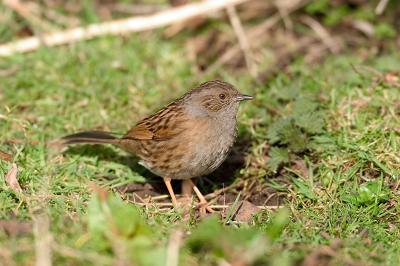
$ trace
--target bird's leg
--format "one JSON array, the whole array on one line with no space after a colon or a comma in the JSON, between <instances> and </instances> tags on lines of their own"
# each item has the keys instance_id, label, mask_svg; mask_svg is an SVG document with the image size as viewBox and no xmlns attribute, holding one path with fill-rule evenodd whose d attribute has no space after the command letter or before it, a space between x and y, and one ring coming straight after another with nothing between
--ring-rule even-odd
<instances>
[{"instance_id":1,"label":"bird's leg","mask_svg":"<svg viewBox=\"0 0 400 266\"><path fill-rule=\"evenodd\" d=\"M172 187L171 184L171 178L164 177L163 180L167 188L172 200L172 202L175 208L177 207L177 200Z\"/></svg>"},{"instance_id":2,"label":"bird's leg","mask_svg":"<svg viewBox=\"0 0 400 266\"><path fill-rule=\"evenodd\" d=\"M200 205L200 212L204 213L207 211L211 213L215 212L214 211L209 205L208 207L208 203L207 201L195 184L193 182L191 179L188 179L188 183L189 181L197 197L199 198L200 202L199 207Z\"/></svg>"},{"instance_id":3,"label":"bird's leg","mask_svg":"<svg viewBox=\"0 0 400 266\"><path fill-rule=\"evenodd\" d=\"M182 195L187 198L190 198L192 194L194 183L190 180L192 179L185 179L183 180L182 181Z\"/></svg>"}]
</instances>

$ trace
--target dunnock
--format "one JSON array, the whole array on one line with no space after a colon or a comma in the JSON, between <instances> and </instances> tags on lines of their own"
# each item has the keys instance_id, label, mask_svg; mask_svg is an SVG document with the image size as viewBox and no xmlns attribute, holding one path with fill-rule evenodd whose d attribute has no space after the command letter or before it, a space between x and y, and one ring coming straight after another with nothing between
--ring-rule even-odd
<instances>
[{"instance_id":1,"label":"dunnock","mask_svg":"<svg viewBox=\"0 0 400 266\"><path fill-rule=\"evenodd\" d=\"M175 207L177 203L176 198L171 186L171 179L186 180L186 185L192 188L199 198L202 205L206 205L206 200L190 179L212 173L226 158L236 136L236 116L238 111L239 103L244 100L249 100L253 97L239 93L235 87L226 82L216 80L203 83L168 105L156 113L144 119L131 129L121 138L117 138L109 133L98 131L88 131L66 136L61 139L62 144L113 144L129 152L137 155L141 159L140 164L155 174L163 178ZM212 211L207 205L207 210Z\"/></svg>"}]
</instances>

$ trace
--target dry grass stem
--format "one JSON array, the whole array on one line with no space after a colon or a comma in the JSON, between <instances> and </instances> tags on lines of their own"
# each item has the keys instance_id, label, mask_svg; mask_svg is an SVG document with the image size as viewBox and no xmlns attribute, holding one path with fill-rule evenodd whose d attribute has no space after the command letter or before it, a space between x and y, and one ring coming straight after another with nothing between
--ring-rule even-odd
<instances>
[{"instance_id":1,"label":"dry grass stem","mask_svg":"<svg viewBox=\"0 0 400 266\"><path fill-rule=\"evenodd\" d=\"M34 240L35 246L35 266L52 266L52 244L53 240L52 235L50 232L50 220L49 216L47 212L48 207L48 203L47 199L43 200L35 200L31 199L28 203L30 207L29 208L33 221ZM39 195L45 196L49 195L49 189L48 189L50 181L48 176L44 175L43 178L43 183L40 188Z\"/></svg>"},{"instance_id":2,"label":"dry grass stem","mask_svg":"<svg viewBox=\"0 0 400 266\"><path fill-rule=\"evenodd\" d=\"M183 236L183 232L181 231L175 231L175 232L171 234L170 238L168 243L167 252L166 266L178 266L179 258L179 252L182 241Z\"/></svg>"},{"instance_id":3,"label":"dry grass stem","mask_svg":"<svg viewBox=\"0 0 400 266\"><path fill-rule=\"evenodd\" d=\"M309 16L305 16L300 19L305 23L305 24L311 28L322 41L329 49L332 53L338 53L340 50L340 45L318 21L314 19Z\"/></svg>"},{"instance_id":4,"label":"dry grass stem","mask_svg":"<svg viewBox=\"0 0 400 266\"><path fill-rule=\"evenodd\" d=\"M258 72L257 67L254 61L253 56L249 42L239 17L238 16L235 7L231 6L227 8L227 12L232 26L239 42L239 45L244 55L245 61L250 74L254 77L257 77Z\"/></svg>"},{"instance_id":5,"label":"dry grass stem","mask_svg":"<svg viewBox=\"0 0 400 266\"><path fill-rule=\"evenodd\" d=\"M130 14L135 15L146 15L162 11L163 10L167 9L167 5L161 5L151 4L153 5L145 4L138 4L120 3L110 4L110 9L117 12Z\"/></svg>"},{"instance_id":6,"label":"dry grass stem","mask_svg":"<svg viewBox=\"0 0 400 266\"><path fill-rule=\"evenodd\" d=\"M381 15L384 11L385 10L387 5L389 1L390 0L380 0L380 1L376 7L375 12L377 15Z\"/></svg>"},{"instance_id":7,"label":"dry grass stem","mask_svg":"<svg viewBox=\"0 0 400 266\"><path fill-rule=\"evenodd\" d=\"M43 213L34 218L34 225L35 247L35 252L36 256L35 265L38 266L52 266L52 252L51 248L52 244L52 239L51 235L49 231L50 223L48 215Z\"/></svg>"},{"instance_id":8,"label":"dry grass stem","mask_svg":"<svg viewBox=\"0 0 400 266\"><path fill-rule=\"evenodd\" d=\"M6 5L17 13L31 24L31 28L33 31L48 32L57 30L58 29L48 22L33 14L26 3L22 3L18 0L3 0L4 5Z\"/></svg>"},{"instance_id":9,"label":"dry grass stem","mask_svg":"<svg viewBox=\"0 0 400 266\"><path fill-rule=\"evenodd\" d=\"M278 23L282 18L282 17L278 12L270 17L265 20L265 21L249 30L247 35L248 43L251 44L251 49L256 49L260 47L268 38L266 32ZM205 75L209 75L218 69L222 66L233 60L241 51L241 45L234 45L228 49L213 63L209 66L205 72ZM309 1L288 1L280 6L285 9L287 16L293 12L294 12L306 4Z\"/></svg>"}]
</instances>

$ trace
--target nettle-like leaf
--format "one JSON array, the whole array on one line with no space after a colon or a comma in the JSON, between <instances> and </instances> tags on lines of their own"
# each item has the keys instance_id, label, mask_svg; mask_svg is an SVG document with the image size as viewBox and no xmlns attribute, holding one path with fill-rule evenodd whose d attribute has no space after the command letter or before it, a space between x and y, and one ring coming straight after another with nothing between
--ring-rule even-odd
<instances>
[{"instance_id":1,"label":"nettle-like leaf","mask_svg":"<svg viewBox=\"0 0 400 266\"><path fill-rule=\"evenodd\" d=\"M287 144L289 150L296 153L305 151L307 149L308 139L307 135L299 128L294 125L294 123L292 123L292 128L293 129L282 132L282 136L283 144Z\"/></svg>"},{"instance_id":2,"label":"nettle-like leaf","mask_svg":"<svg viewBox=\"0 0 400 266\"><path fill-rule=\"evenodd\" d=\"M324 132L323 131L324 124L324 120L323 113L319 111L314 112L306 113L296 116L295 121L296 125L301 128L308 133L312 134L316 134Z\"/></svg>"},{"instance_id":3,"label":"nettle-like leaf","mask_svg":"<svg viewBox=\"0 0 400 266\"><path fill-rule=\"evenodd\" d=\"M283 138L282 137L284 132L288 132L292 130L293 128L292 124L290 120L290 119L285 118L281 118L274 122L268 129L267 136L269 140L270 144L275 144L284 142Z\"/></svg>"},{"instance_id":4,"label":"nettle-like leaf","mask_svg":"<svg viewBox=\"0 0 400 266\"><path fill-rule=\"evenodd\" d=\"M294 117L304 114L313 112L317 110L319 106L319 104L313 100L314 99L302 97L295 100L295 101L293 104L292 112Z\"/></svg>"},{"instance_id":5,"label":"nettle-like leaf","mask_svg":"<svg viewBox=\"0 0 400 266\"><path fill-rule=\"evenodd\" d=\"M321 112L319 103L312 98L301 97L296 99L292 103L288 105L290 107L290 113L283 117L277 119L268 129L267 136L270 144L279 147L272 147L269 155L270 157L269 166L273 172L276 172L280 165L289 162L289 153L300 153L314 149L318 146L317 142L313 141L314 137L321 135L324 131L325 123L323 110Z\"/></svg>"},{"instance_id":6,"label":"nettle-like leaf","mask_svg":"<svg viewBox=\"0 0 400 266\"><path fill-rule=\"evenodd\" d=\"M296 99L300 93L301 89L301 84L291 83L287 85L286 85L284 90L282 89L281 89L283 81L281 80L279 80L274 88L276 92L277 99L289 101Z\"/></svg>"},{"instance_id":7,"label":"nettle-like leaf","mask_svg":"<svg viewBox=\"0 0 400 266\"><path fill-rule=\"evenodd\" d=\"M289 161L289 154L288 150L284 148L272 147L269 152L269 156L268 165L271 170L271 171L276 172L279 167L282 163L288 163Z\"/></svg>"},{"instance_id":8,"label":"nettle-like leaf","mask_svg":"<svg viewBox=\"0 0 400 266\"><path fill-rule=\"evenodd\" d=\"M267 133L267 136L269 140L270 144L287 145L289 149L295 152L300 152L304 151L307 147L307 135L302 132L301 128L295 125L295 120L288 118L277 119L277 121L271 125Z\"/></svg>"}]
</instances>

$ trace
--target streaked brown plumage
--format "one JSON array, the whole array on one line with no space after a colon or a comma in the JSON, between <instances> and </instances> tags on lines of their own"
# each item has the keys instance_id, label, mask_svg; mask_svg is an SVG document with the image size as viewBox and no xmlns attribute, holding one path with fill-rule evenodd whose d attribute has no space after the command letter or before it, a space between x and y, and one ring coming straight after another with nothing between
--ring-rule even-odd
<instances>
[{"instance_id":1,"label":"streaked brown plumage","mask_svg":"<svg viewBox=\"0 0 400 266\"><path fill-rule=\"evenodd\" d=\"M95 144L113 144L141 158L140 163L156 175L163 177L174 203L177 203L170 184L170 179L177 179L188 180L192 184L190 178L197 177L211 173L224 161L236 137L236 116L240 101L253 98L239 93L231 84L221 81L215 80L206 82L195 88L154 114L140 121L121 138L117 138L106 132L91 131L78 133L61 138L62 144L78 144L82 143ZM195 186L194 188L201 201L205 201L200 193Z\"/></svg>"}]
</instances>

